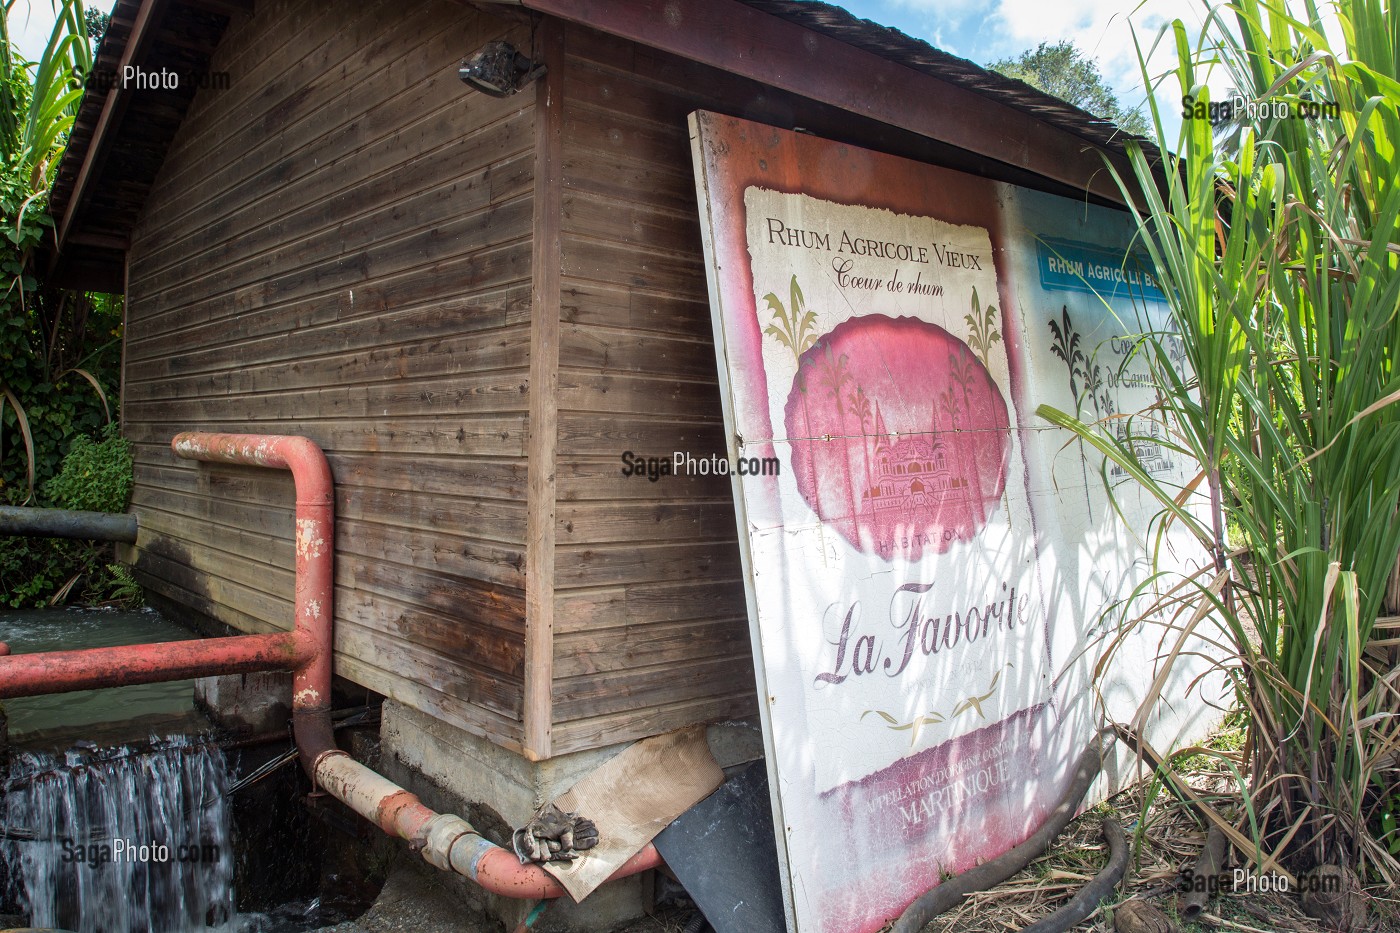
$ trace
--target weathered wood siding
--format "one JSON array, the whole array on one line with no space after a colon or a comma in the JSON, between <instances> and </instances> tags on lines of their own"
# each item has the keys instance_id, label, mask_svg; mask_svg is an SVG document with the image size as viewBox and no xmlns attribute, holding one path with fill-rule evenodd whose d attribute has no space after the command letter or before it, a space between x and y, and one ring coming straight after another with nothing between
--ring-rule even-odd
<instances>
[{"instance_id":1,"label":"weathered wood siding","mask_svg":"<svg viewBox=\"0 0 1400 933\"><path fill-rule=\"evenodd\" d=\"M565 40L561 246L562 264L559 369L552 749L555 753L643 736L694 721L752 714L755 691L730 484L727 478L676 476L657 481L622 475L622 453L661 458L686 450L697 456L724 455L723 425L685 115L703 100L687 82L700 70L671 59L669 72L649 49L580 28L569 28Z\"/></svg>"},{"instance_id":2,"label":"weathered wood siding","mask_svg":"<svg viewBox=\"0 0 1400 933\"><path fill-rule=\"evenodd\" d=\"M337 483L336 671L383 693L513 748L522 746L527 433L535 141L535 93L495 99L467 90L455 74L461 57L503 34L528 49L529 29L447 0L341 3L324 0L267 0L231 26L211 66L230 75L228 90L200 92L168 155L129 249L124 419L138 458L134 503L143 527L136 563L143 583L158 596L249 632L289 627L292 614L291 478L254 469L179 462L167 446L174 432L190 430L308 435L327 451Z\"/></svg>"}]
</instances>

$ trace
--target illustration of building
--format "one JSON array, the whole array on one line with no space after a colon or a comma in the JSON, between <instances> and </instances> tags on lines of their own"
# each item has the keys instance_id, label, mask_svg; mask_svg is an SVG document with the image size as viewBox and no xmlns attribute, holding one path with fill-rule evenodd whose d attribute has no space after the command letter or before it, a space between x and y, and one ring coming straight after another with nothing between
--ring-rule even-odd
<instances>
[{"instance_id":1,"label":"illustration of building","mask_svg":"<svg viewBox=\"0 0 1400 933\"><path fill-rule=\"evenodd\" d=\"M926 508L952 494L961 495L968 485L965 477L950 475L943 445L935 432L925 435L890 435L887 431L880 407L877 401L875 419L874 474L873 481L863 496L864 507L873 513L887 512L907 512L916 508Z\"/></svg>"}]
</instances>

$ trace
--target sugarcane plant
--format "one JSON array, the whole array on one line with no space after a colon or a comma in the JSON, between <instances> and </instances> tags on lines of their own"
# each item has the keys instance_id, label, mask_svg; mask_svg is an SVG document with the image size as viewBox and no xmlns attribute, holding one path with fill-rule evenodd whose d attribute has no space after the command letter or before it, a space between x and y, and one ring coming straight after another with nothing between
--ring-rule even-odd
<instances>
[{"instance_id":1,"label":"sugarcane plant","mask_svg":"<svg viewBox=\"0 0 1400 933\"><path fill-rule=\"evenodd\" d=\"M1173 145L1154 102L1155 147L1127 142L1131 173L1115 174L1170 307L1170 324L1140 336L1136 351L1160 389L1149 418L1165 426L1171 445L1200 464L1200 475L1184 489L1165 486L1136 459L1133 429L1119 433L1045 406L1039 414L1077 434L1139 483L1158 502L1157 568L1165 574L1164 529L1176 522L1189 529L1213 557L1201 571L1141 590L1163 594L1150 609L1174 622L1178 647L1196 635L1229 647L1221 666L1234 681L1249 719L1245 805L1258 861L1301 869L1317 863L1345 864L1392 884L1400 874L1386 830L1400 787L1400 624L1385 612L1386 592L1400 546L1400 150L1400 17L1387 0L1337 0L1345 48L1332 49L1314 0L1297 13L1260 0L1241 0L1213 9L1197 41L1179 20L1161 34L1174 47L1176 80L1185 118ZM1231 134L1196 116L1210 113L1210 67L1223 68L1239 96L1252 105L1229 114Z\"/></svg>"}]
</instances>

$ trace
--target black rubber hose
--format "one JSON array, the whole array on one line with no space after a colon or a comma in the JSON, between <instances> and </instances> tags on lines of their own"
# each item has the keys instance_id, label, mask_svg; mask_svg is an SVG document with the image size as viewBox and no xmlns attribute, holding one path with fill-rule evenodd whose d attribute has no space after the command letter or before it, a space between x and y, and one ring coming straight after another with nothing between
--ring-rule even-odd
<instances>
[{"instance_id":1,"label":"black rubber hose","mask_svg":"<svg viewBox=\"0 0 1400 933\"><path fill-rule=\"evenodd\" d=\"M1041 826L1024 842L1000 856L941 883L915 900L893 924L890 933L919 933L933 918L955 906L972 893L993 887L1015 874L1046 849L1073 818L1081 801L1101 769L1103 757L1113 741L1112 735L1100 732L1091 739L1077 761L1069 784L1062 798Z\"/></svg>"},{"instance_id":2,"label":"black rubber hose","mask_svg":"<svg viewBox=\"0 0 1400 933\"><path fill-rule=\"evenodd\" d=\"M1127 869L1129 853L1122 828L1114 818L1108 816L1102 824L1102 834L1108 845L1109 857L1104 868L1068 902L1052 914L1024 928L1022 933L1063 933L1090 915L1101 901L1113 892L1123 877Z\"/></svg>"}]
</instances>

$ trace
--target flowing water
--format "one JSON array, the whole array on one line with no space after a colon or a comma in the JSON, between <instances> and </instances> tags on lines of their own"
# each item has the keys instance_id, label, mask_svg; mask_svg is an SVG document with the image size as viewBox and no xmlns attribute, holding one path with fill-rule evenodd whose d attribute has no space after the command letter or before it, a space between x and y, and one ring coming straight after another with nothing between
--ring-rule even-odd
<instances>
[{"instance_id":1,"label":"flowing water","mask_svg":"<svg viewBox=\"0 0 1400 933\"><path fill-rule=\"evenodd\" d=\"M270 889L265 870L250 887L260 890L257 912L235 913L234 874L238 863L242 886L249 876L249 852L239 862L234 846L230 769L220 748L199 738L153 739L152 732L206 730L194 707L193 681L184 681L4 700L12 745L9 777L0 769L0 913L7 901L25 911L31 926L90 933L178 933L213 930L223 933L292 933L341 921L368 906L345 899L331 902L289 880L281 893ZM18 653L186 640L193 635L151 610L0 611L0 639ZM250 855L256 864L272 866L278 858L304 859L305 839L279 836L274 849ZM240 830L264 841L244 815Z\"/></svg>"},{"instance_id":2,"label":"flowing water","mask_svg":"<svg viewBox=\"0 0 1400 933\"><path fill-rule=\"evenodd\" d=\"M0 835L11 884L32 925L91 933L170 933L228 925L234 918L233 861L227 800L227 771L222 751L213 744L179 738L159 742L149 749L74 750L61 757L29 752L16 755L6 786Z\"/></svg>"}]
</instances>

